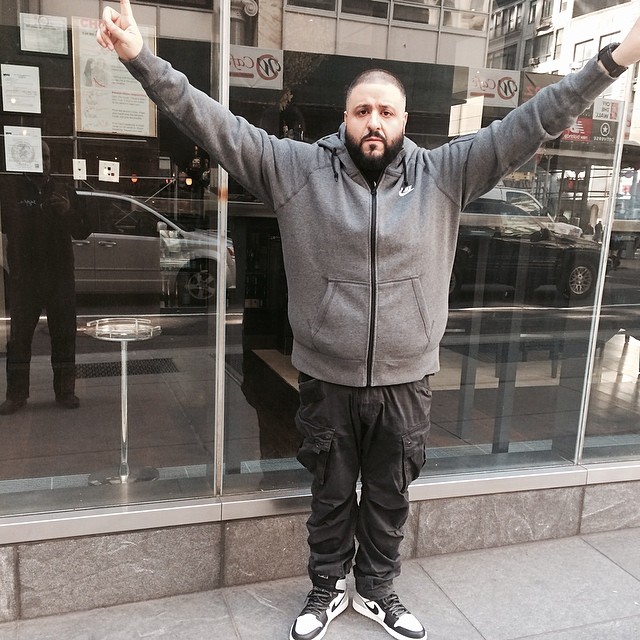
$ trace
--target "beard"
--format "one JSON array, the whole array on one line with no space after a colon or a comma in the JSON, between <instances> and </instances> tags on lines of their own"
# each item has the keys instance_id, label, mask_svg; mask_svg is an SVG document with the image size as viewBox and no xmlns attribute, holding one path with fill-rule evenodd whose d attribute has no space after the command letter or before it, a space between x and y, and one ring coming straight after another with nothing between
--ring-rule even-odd
<instances>
[{"instance_id":1,"label":"beard","mask_svg":"<svg viewBox=\"0 0 640 640\"><path fill-rule=\"evenodd\" d=\"M358 168L364 172L382 172L394 159L400 151L403 145L403 136L389 142L386 138L382 138L383 133L377 133L376 137L381 138L383 144L384 150L381 155L367 155L362 148L366 145L367 138L372 134L368 134L358 141L351 137L346 130L345 141L345 145L352 159Z\"/></svg>"}]
</instances>

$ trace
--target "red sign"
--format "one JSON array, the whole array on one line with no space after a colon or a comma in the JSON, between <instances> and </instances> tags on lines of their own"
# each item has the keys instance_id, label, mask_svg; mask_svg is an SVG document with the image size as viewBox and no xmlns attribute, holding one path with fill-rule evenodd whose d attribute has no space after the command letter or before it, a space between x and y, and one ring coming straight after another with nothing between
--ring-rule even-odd
<instances>
[{"instance_id":1,"label":"red sign","mask_svg":"<svg viewBox=\"0 0 640 640\"><path fill-rule=\"evenodd\" d=\"M574 125L570 128L565 130L561 137L563 140L575 142L588 142L591 140L592 126L592 118L579 117Z\"/></svg>"}]
</instances>

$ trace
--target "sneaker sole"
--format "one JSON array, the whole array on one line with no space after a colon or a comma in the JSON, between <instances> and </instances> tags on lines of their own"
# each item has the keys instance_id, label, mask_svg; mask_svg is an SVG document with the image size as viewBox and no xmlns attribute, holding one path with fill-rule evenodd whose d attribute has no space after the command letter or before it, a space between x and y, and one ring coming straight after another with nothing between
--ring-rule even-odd
<instances>
[{"instance_id":1,"label":"sneaker sole","mask_svg":"<svg viewBox=\"0 0 640 640\"><path fill-rule=\"evenodd\" d=\"M336 608L332 611L327 611L327 622L323 629L321 629L320 633L312 638L312 640L321 640L325 635L329 626L330 622L347 609L349 602L348 593L345 590L344 596L342 600ZM289 640L297 640L293 635L293 626L295 625L295 621L290 630L289 636Z\"/></svg>"},{"instance_id":2,"label":"sneaker sole","mask_svg":"<svg viewBox=\"0 0 640 640\"><path fill-rule=\"evenodd\" d=\"M403 635L395 631L386 625L383 620L382 620L372 612L360 601L358 595L352 599L352 606L355 611L364 616L375 621L382 626L387 633L398 640L412 640L409 636ZM424 635L418 640L427 640L426 629Z\"/></svg>"}]
</instances>

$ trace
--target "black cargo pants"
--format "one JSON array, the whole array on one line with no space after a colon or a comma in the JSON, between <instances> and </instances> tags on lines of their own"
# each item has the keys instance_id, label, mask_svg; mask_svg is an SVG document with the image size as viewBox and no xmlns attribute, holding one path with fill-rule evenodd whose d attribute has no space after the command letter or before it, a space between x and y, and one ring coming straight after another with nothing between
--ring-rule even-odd
<instances>
[{"instance_id":1,"label":"black cargo pants","mask_svg":"<svg viewBox=\"0 0 640 640\"><path fill-rule=\"evenodd\" d=\"M409 508L407 487L418 475L425 461L425 446L430 427L431 392L428 377L416 382L390 386L355 388L326 383L300 373L300 407L295 421L304 438L297 458L312 474L312 511L307 523L310 554L308 569L312 582L317 575L346 577L353 563L356 538L358 543L354 569L357 591L366 598L379 599L393 592L393 579L400 574L399 548ZM360 476L362 487L359 504L356 495L356 482Z\"/></svg>"}]
</instances>

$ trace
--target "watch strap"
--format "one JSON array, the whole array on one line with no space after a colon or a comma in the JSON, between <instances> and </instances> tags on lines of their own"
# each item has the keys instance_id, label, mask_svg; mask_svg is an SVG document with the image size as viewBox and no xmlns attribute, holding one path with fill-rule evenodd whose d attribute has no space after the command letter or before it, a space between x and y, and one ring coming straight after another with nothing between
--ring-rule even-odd
<instances>
[{"instance_id":1,"label":"watch strap","mask_svg":"<svg viewBox=\"0 0 640 640\"><path fill-rule=\"evenodd\" d=\"M619 43L610 43L603 48L598 54L598 59L605 68L611 77L616 78L626 71L627 67L617 64L612 57L612 53L619 45Z\"/></svg>"}]
</instances>

